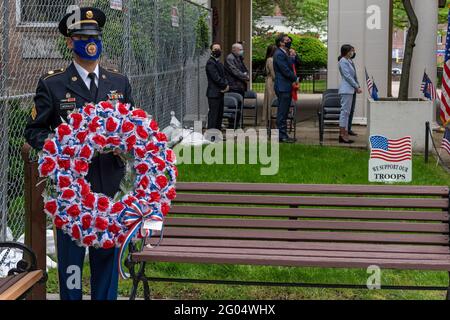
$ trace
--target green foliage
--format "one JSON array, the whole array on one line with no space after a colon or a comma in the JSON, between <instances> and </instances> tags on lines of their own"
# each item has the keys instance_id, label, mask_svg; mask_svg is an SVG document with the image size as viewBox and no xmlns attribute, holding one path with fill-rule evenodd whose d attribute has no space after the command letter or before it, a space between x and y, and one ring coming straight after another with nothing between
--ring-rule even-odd
<instances>
[{"instance_id":1,"label":"green foliage","mask_svg":"<svg viewBox=\"0 0 450 320\"><path fill-rule=\"evenodd\" d=\"M403 6L402 0L394 0L394 10L393 15L394 27L396 28L403 29L408 28L409 24L406 12ZM447 23L448 19L448 10L449 12L448 5L450 4L450 0L447 0L447 6L444 8L440 8L439 11L438 22L439 24L443 24Z\"/></svg>"},{"instance_id":2,"label":"green foliage","mask_svg":"<svg viewBox=\"0 0 450 320\"><path fill-rule=\"evenodd\" d=\"M326 68L327 64L327 49L321 41L318 38L289 34L293 38L292 47L299 55L302 70L311 70L323 68ZM260 71L264 70L265 64L265 58L267 47L271 44L275 43L275 35L268 35L266 36L257 36L253 37L253 67L254 71Z\"/></svg>"},{"instance_id":3,"label":"green foliage","mask_svg":"<svg viewBox=\"0 0 450 320\"><path fill-rule=\"evenodd\" d=\"M206 20L207 15L203 14L198 19L195 31L196 31L196 47L202 55L209 47L210 39L209 35L210 33L209 26Z\"/></svg>"},{"instance_id":4,"label":"green foliage","mask_svg":"<svg viewBox=\"0 0 450 320\"><path fill-rule=\"evenodd\" d=\"M260 30L255 25L260 20L262 16L271 16L274 14L276 6L278 6L283 14L287 19L285 24L294 27L307 31L313 31L321 33L325 33L327 29L328 5L328 0L277 0L273 1L263 0L253 0L253 15L255 36L271 30Z\"/></svg>"}]
</instances>

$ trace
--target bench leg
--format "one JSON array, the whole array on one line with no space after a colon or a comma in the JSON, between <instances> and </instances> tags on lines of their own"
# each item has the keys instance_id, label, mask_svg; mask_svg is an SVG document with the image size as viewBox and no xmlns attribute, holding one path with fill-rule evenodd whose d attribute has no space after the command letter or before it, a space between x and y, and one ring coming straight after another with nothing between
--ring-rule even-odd
<instances>
[{"instance_id":1,"label":"bench leg","mask_svg":"<svg viewBox=\"0 0 450 320\"><path fill-rule=\"evenodd\" d=\"M130 270L130 276L133 282L133 283L130 295L130 300L135 300L137 295L137 292L140 282L142 282L142 284L144 292L144 299L146 300L150 300L151 298L149 285L148 280L145 275L145 268L146 264L145 262L142 262L138 263L130 263L129 272ZM138 270L139 268L138 272L135 272L135 265L139 265Z\"/></svg>"}]
</instances>

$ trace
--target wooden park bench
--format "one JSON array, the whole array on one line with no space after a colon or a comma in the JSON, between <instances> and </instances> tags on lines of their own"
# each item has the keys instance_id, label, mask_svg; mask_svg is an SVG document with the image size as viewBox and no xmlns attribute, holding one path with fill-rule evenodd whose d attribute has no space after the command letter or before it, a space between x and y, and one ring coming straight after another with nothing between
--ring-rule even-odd
<instances>
[{"instance_id":1,"label":"wooden park bench","mask_svg":"<svg viewBox=\"0 0 450 320\"><path fill-rule=\"evenodd\" d=\"M18 249L22 251L24 258L18 262L16 267L8 271L8 276L0 279L0 300L16 300L25 298L34 286L46 280L46 274L41 270L37 270L37 260L35 255L29 248L22 244L13 242L0 242L0 252L5 250L7 251L12 249L16 250Z\"/></svg>"},{"instance_id":2,"label":"wooden park bench","mask_svg":"<svg viewBox=\"0 0 450 320\"><path fill-rule=\"evenodd\" d=\"M449 187L435 186L341 185L257 184L224 183L177 183L178 196L170 213L166 220L163 239L159 247L137 250L137 244L130 246L130 254L127 262L133 281L131 299L135 299L138 286L142 281L146 300L150 298L149 282L156 281L170 282L310 287L367 289L366 284L349 284L289 283L245 281L229 281L214 279L179 279L147 277L145 273L145 263L150 262L229 264L300 267L347 268L367 268L374 265L383 269L450 271L449 224ZM450 299L449 286L390 286L381 284L381 289L424 290L447 290L447 299ZM154 238L149 241L153 244L158 240Z\"/></svg>"}]
</instances>

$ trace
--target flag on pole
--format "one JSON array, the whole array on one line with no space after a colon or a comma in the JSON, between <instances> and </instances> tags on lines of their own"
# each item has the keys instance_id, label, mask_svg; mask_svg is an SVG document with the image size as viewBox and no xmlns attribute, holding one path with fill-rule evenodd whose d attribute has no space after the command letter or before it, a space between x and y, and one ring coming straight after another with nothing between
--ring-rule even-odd
<instances>
[{"instance_id":1,"label":"flag on pole","mask_svg":"<svg viewBox=\"0 0 450 320\"><path fill-rule=\"evenodd\" d=\"M445 127L450 121L450 10L449 8L448 21L447 37L446 46L445 60L442 84L441 104L440 111L440 117L442 122Z\"/></svg>"},{"instance_id":2,"label":"flag on pole","mask_svg":"<svg viewBox=\"0 0 450 320\"><path fill-rule=\"evenodd\" d=\"M438 99L436 88L431 80L428 75L424 72L423 80L421 86L421 91L427 99L434 101L434 100Z\"/></svg>"},{"instance_id":3,"label":"flag on pole","mask_svg":"<svg viewBox=\"0 0 450 320\"><path fill-rule=\"evenodd\" d=\"M367 69L365 69L366 80L367 84L368 91L370 96L372 95L373 82L371 78L370 78L368 74Z\"/></svg>"},{"instance_id":4,"label":"flag on pole","mask_svg":"<svg viewBox=\"0 0 450 320\"><path fill-rule=\"evenodd\" d=\"M450 131L447 127L445 130L445 133L442 141L441 148L442 149L444 149L449 155L450 153Z\"/></svg>"},{"instance_id":5,"label":"flag on pole","mask_svg":"<svg viewBox=\"0 0 450 320\"><path fill-rule=\"evenodd\" d=\"M378 99L379 101L378 89L372 77L373 86L371 95L373 100L377 101Z\"/></svg>"},{"instance_id":6,"label":"flag on pole","mask_svg":"<svg viewBox=\"0 0 450 320\"><path fill-rule=\"evenodd\" d=\"M368 74L367 69L365 69L365 73L366 77L367 86L369 94L372 98L372 99L376 101L379 100L378 91L378 89L373 78L374 77L370 78Z\"/></svg>"}]
</instances>

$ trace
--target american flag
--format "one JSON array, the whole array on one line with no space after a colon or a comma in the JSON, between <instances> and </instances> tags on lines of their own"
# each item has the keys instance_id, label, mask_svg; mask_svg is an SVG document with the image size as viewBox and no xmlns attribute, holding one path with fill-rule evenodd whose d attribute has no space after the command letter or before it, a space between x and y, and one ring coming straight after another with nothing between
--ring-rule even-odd
<instances>
[{"instance_id":1,"label":"american flag","mask_svg":"<svg viewBox=\"0 0 450 320\"><path fill-rule=\"evenodd\" d=\"M379 159L384 160L390 162L399 162L407 160L412 160L412 140L410 136L405 137L400 139L393 140L389 139L383 136L371 136L370 139L371 146L371 150L370 159Z\"/></svg>"},{"instance_id":2,"label":"american flag","mask_svg":"<svg viewBox=\"0 0 450 320\"><path fill-rule=\"evenodd\" d=\"M423 80L421 86L421 91L424 95L424 96L430 100L434 101L435 100L438 98L436 88L431 80L428 75L424 72Z\"/></svg>"},{"instance_id":3,"label":"american flag","mask_svg":"<svg viewBox=\"0 0 450 320\"><path fill-rule=\"evenodd\" d=\"M367 86L369 93L370 97L372 94L373 82L371 78L370 78L368 74L367 69L365 69L365 73L366 77Z\"/></svg>"},{"instance_id":4,"label":"american flag","mask_svg":"<svg viewBox=\"0 0 450 320\"><path fill-rule=\"evenodd\" d=\"M450 121L450 10L449 8L448 21L448 27L447 34L445 62L442 83L442 90L441 99L440 116L441 120L444 126Z\"/></svg>"},{"instance_id":5,"label":"american flag","mask_svg":"<svg viewBox=\"0 0 450 320\"><path fill-rule=\"evenodd\" d=\"M365 69L365 73L366 77L367 86L369 94L375 101L379 100L378 91L378 89L373 78L370 78L368 74L367 69Z\"/></svg>"},{"instance_id":6,"label":"american flag","mask_svg":"<svg viewBox=\"0 0 450 320\"><path fill-rule=\"evenodd\" d=\"M442 141L441 148L445 150L446 151L450 154L450 130L447 128L446 127L444 137Z\"/></svg>"}]
</instances>

